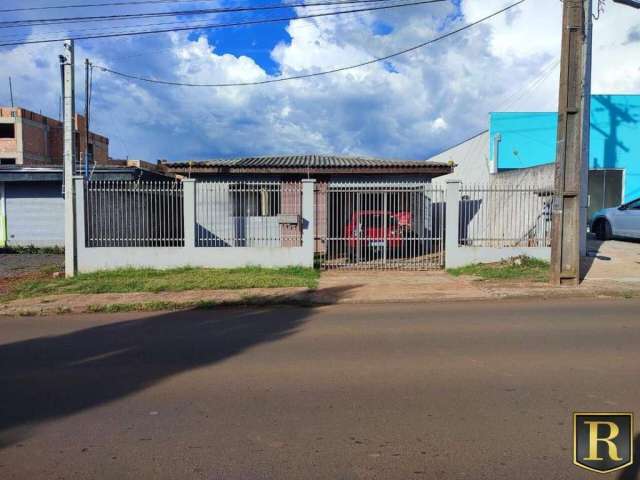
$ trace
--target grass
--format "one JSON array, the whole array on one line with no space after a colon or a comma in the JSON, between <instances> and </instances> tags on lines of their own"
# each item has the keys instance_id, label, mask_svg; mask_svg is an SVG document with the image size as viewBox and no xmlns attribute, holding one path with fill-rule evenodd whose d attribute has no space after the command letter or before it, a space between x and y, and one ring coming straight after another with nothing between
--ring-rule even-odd
<instances>
[{"instance_id":1,"label":"grass","mask_svg":"<svg viewBox=\"0 0 640 480\"><path fill-rule=\"evenodd\" d=\"M548 262L524 256L522 257L516 257L502 262L490 264L476 264L447 270L450 274L455 276L468 275L479 277L483 280L527 280L537 282L545 282L549 280L549 270L550 266Z\"/></svg>"},{"instance_id":2,"label":"grass","mask_svg":"<svg viewBox=\"0 0 640 480\"><path fill-rule=\"evenodd\" d=\"M84 274L80 274L72 278L61 278L43 277L14 282L8 293L0 297L0 301L46 295L53 295L75 293L85 294L145 292L176 292L190 290L296 287L317 288L319 272L311 268L293 267L270 269L255 267L232 269L189 268L169 269L169 270L135 269L121 269Z\"/></svg>"}]
</instances>

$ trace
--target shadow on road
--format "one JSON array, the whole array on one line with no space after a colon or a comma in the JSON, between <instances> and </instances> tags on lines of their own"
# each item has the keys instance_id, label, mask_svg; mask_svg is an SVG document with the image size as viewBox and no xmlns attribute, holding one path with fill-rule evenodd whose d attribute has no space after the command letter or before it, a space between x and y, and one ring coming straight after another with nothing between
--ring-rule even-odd
<instances>
[{"instance_id":1,"label":"shadow on road","mask_svg":"<svg viewBox=\"0 0 640 480\"><path fill-rule=\"evenodd\" d=\"M276 306L247 309L234 308L166 313L149 317L106 324L61 335L36 338L0 346L0 448L15 442L27 434L25 427L36 423L79 412L123 397L146 388L172 375L227 359L259 344L277 341L297 332L313 309ZM336 298L338 292L328 292Z\"/></svg>"}]
</instances>

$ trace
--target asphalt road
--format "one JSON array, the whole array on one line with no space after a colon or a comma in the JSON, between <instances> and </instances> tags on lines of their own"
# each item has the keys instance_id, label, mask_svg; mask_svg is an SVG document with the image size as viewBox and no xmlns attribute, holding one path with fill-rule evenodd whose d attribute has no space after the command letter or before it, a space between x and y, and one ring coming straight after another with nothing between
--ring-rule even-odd
<instances>
[{"instance_id":1,"label":"asphalt road","mask_svg":"<svg viewBox=\"0 0 640 480\"><path fill-rule=\"evenodd\" d=\"M311 309L280 307L146 314L101 315L0 319L0 479L176 478L245 479L539 479L639 478L637 467L603 477L572 466L572 411L633 411L640 416L640 302L636 300L600 301L536 301L422 305L334 306Z\"/></svg>"}]
</instances>

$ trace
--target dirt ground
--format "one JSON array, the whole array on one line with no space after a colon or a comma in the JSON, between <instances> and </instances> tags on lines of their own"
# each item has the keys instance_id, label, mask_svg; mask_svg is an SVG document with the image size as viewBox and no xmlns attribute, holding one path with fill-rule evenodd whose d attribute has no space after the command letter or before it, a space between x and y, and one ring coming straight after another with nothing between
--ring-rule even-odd
<instances>
[{"instance_id":1,"label":"dirt ground","mask_svg":"<svg viewBox=\"0 0 640 480\"><path fill-rule=\"evenodd\" d=\"M0 294L7 292L10 284L19 278L32 277L37 277L42 275L42 269L50 270L63 270L64 266L64 255L44 254L0 254Z\"/></svg>"}]
</instances>

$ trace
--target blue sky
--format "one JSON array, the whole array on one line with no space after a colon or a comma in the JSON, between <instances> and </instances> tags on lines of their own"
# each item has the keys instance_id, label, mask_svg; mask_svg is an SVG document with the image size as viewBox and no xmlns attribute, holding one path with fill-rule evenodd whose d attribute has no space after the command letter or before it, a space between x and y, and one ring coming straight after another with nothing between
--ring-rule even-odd
<instances>
[{"instance_id":1,"label":"blue sky","mask_svg":"<svg viewBox=\"0 0 640 480\"><path fill-rule=\"evenodd\" d=\"M556 108L558 72L554 65L559 55L561 3L556 0L530 0L511 12L439 43L386 62L323 77L253 87L213 88L170 87L133 82L95 70L92 108L94 129L110 137L111 155L155 161L160 158L175 160L252 155L319 153L354 154L393 158L425 158L486 128L488 112L498 110L552 110ZM83 41L76 42L78 64L88 57L96 64L127 73L191 83L244 82L315 72L366 61L425 41L504 7L510 0L457 0L430 5L238 28ZM606 93L638 93L640 89L640 37L637 33L639 21L624 7L609 3L606 13L595 26L594 91ZM0 46L0 59L5 75L12 75L17 104L57 117L60 87L57 57L62 50L60 43L7 48ZM77 10L70 13L88 15L140 11L180 10L221 6L259 4L254 1L236 0L229 2L204 1L130 7ZM256 14L229 15L204 17L210 23L256 18ZM0 37L45 35L44 29L11 31L4 29ZM82 69L77 68L78 110L83 110ZM296 10L285 8L259 17L293 15ZM67 15L69 10L46 10L38 16ZM21 0L4 0L1 8L24 6ZM28 5L53 5L63 0L35 0ZM193 21L184 17L147 20L153 22ZM9 104L8 89L0 88L0 103ZM3 18L34 18L35 12ZM64 36L65 25L48 28ZM93 23L82 28L102 28L107 25Z\"/></svg>"}]
</instances>

